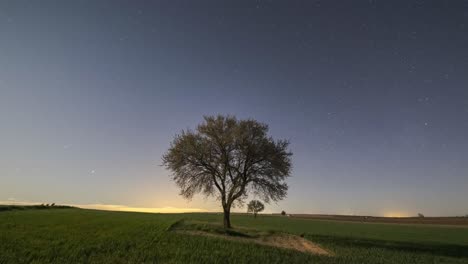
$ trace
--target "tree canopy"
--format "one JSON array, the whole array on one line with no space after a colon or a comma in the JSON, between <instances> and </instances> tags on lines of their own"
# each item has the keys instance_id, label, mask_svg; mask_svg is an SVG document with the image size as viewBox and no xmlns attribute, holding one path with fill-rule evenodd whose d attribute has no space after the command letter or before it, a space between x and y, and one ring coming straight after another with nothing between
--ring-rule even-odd
<instances>
[{"instance_id":1,"label":"tree canopy","mask_svg":"<svg viewBox=\"0 0 468 264\"><path fill-rule=\"evenodd\" d=\"M203 122L197 126L196 131L184 130L174 138L169 149L163 156L163 165L173 173L172 178L180 189L180 194L189 200L196 194L200 193L206 196L213 196L220 200L224 211L224 226L230 229L230 211L233 206L242 205L249 194L253 194L266 202L283 200L286 196L288 188L285 179L290 176L292 167L291 160L292 153L288 150L289 144L288 140L275 140L268 134L268 125L259 122L252 119L240 120L233 116L205 116Z\"/></svg>"}]
</instances>

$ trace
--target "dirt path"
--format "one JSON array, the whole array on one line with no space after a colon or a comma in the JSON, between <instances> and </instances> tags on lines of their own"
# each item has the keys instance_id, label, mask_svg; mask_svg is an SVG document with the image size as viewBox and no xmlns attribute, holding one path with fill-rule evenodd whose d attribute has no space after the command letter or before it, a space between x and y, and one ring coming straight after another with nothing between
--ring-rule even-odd
<instances>
[{"instance_id":1,"label":"dirt path","mask_svg":"<svg viewBox=\"0 0 468 264\"><path fill-rule=\"evenodd\" d=\"M192 235L213 237L249 243L248 242L269 246L281 248L290 249L310 254L330 256L334 255L322 248L318 245L308 240L298 236L287 234L276 234L268 236L257 238L250 238L234 237L225 235L209 233L210 232L187 230L179 230L178 233L182 233Z\"/></svg>"},{"instance_id":2,"label":"dirt path","mask_svg":"<svg viewBox=\"0 0 468 264\"><path fill-rule=\"evenodd\" d=\"M265 244L278 247L291 249L303 252L315 254L320 255L331 255L330 253L322 248L316 244L308 240L298 236L282 234L283 235L275 235L268 237Z\"/></svg>"}]
</instances>

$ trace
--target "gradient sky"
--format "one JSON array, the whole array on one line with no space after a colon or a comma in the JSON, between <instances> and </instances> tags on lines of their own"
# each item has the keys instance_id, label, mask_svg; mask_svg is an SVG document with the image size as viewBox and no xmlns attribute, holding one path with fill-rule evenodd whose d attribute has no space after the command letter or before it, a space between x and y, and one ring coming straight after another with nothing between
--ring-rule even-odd
<instances>
[{"instance_id":1,"label":"gradient sky","mask_svg":"<svg viewBox=\"0 0 468 264\"><path fill-rule=\"evenodd\" d=\"M168 172L161 165L161 157L175 134L200 122L203 115L232 114L240 118L250 117L269 124L272 137L290 139L294 166L287 200L266 207L268 212L317 213L392 215L463 215L468 213L468 1L446 1L154 1L38 1L2 0L0 6L0 201L47 202L84 205L119 205L142 208L176 207L185 210L220 210L219 202L199 197L189 202L182 199Z\"/></svg>"}]
</instances>

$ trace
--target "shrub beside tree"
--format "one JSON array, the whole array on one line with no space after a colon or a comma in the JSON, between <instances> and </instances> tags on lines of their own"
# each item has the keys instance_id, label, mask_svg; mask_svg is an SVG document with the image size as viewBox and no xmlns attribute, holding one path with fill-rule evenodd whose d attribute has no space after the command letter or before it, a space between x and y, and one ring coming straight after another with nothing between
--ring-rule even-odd
<instances>
[{"instance_id":1,"label":"shrub beside tree","mask_svg":"<svg viewBox=\"0 0 468 264\"><path fill-rule=\"evenodd\" d=\"M258 213L264 210L264 204L257 200L253 200L248 203L248 208L247 212L249 213L253 213L254 217L255 218L256 218Z\"/></svg>"}]
</instances>

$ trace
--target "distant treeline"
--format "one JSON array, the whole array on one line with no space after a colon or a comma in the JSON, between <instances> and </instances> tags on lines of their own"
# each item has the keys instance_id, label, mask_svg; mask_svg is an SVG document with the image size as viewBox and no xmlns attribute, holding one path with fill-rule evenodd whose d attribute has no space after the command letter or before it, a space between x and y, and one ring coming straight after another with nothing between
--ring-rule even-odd
<instances>
[{"instance_id":1,"label":"distant treeline","mask_svg":"<svg viewBox=\"0 0 468 264\"><path fill-rule=\"evenodd\" d=\"M44 209L58 209L75 208L71 206L59 205L55 205L54 203L52 204L30 205L0 205L0 212L4 211L21 210Z\"/></svg>"}]
</instances>

